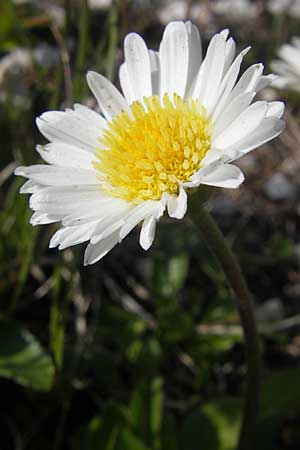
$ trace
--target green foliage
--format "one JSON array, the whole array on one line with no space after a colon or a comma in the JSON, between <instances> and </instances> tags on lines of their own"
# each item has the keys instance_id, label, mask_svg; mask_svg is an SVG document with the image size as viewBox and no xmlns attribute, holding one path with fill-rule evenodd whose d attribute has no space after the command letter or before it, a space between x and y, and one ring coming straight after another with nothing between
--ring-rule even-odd
<instances>
[{"instance_id":1,"label":"green foliage","mask_svg":"<svg viewBox=\"0 0 300 450\"><path fill-rule=\"evenodd\" d=\"M146 449L158 450L162 448L160 437L162 422L163 390L162 392L163 382L162 378L154 378L145 381L138 385L133 394L132 399L128 408L121 405L113 404L107 407L100 416L95 416L81 433L81 441L80 448L84 448L87 450L148 450Z\"/></svg>"},{"instance_id":2,"label":"green foliage","mask_svg":"<svg viewBox=\"0 0 300 450\"><path fill-rule=\"evenodd\" d=\"M46 353L33 335L16 323L11 321L0 321L0 376L9 378L20 384L38 391L49 391L52 387L54 376L54 367L50 356Z\"/></svg>"},{"instance_id":3,"label":"green foliage","mask_svg":"<svg viewBox=\"0 0 300 450\"><path fill-rule=\"evenodd\" d=\"M158 450L161 448L160 443L160 435L162 424L163 390L163 380L160 378L155 378L153 379L145 380L134 391L130 406L132 426L137 435L139 435L148 446L154 450Z\"/></svg>"},{"instance_id":4,"label":"green foliage","mask_svg":"<svg viewBox=\"0 0 300 450\"><path fill-rule=\"evenodd\" d=\"M149 284L156 294L163 297L170 297L176 294L184 285L188 272L189 261L187 252L182 252L171 257L167 260L159 259L153 259L150 264L148 275L149 279Z\"/></svg>"},{"instance_id":5,"label":"green foliage","mask_svg":"<svg viewBox=\"0 0 300 450\"><path fill-rule=\"evenodd\" d=\"M181 434L181 450L198 450L200 441L203 448L211 450L235 450L240 425L241 413L241 401L233 398L225 398L210 402L196 409L185 419Z\"/></svg>"},{"instance_id":6,"label":"green foliage","mask_svg":"<svg viewBox=\"0 0 300 450\"><path fill-rule=\"evenodd\" d=\"M288 258L292 256L294 252L294 245L291 239L290 238L279 233L275 233L271 238L268 246L270 250L272 257L276 259L281 259Z\"/></svg>"},{"instance_id":7,"label":"green foliage","mask_svg":"<svg viewBox=\"0 0 300 450\"><path fill-rule=\"evenodd\" d=\"M16 9L13 3L9 0L5 0L0 3L0 51L8 50L16 46L22 42L22 37L24 38L24 34L22 35L22 31L19 17L16 13Z\"/></svg>"}]
</instances>

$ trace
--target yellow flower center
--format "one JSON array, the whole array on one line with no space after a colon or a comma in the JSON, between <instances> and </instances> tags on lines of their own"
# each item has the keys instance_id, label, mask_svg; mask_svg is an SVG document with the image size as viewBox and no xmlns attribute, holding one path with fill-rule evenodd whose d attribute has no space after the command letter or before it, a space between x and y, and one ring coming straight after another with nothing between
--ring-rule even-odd
<instances>
[{"instance_id":1,"label":"yellow flower center","mask_svg":"<svg viewBox=\"0 0 300 450\"><path fill-rule=\"evenodd\" d=\"M133 202L137 204L146 200L159 200L164 192L174 195L178 195L180 183L187 182L190 178L199 168L202 160L210 148L212 127L204 109L198 102L193 100L185 101L175 94L172 102L166 94L161 104L157 95L144 99L144 105L138 100L131 105L131 112L122 112L111 121L99 140L104 148L98 149L96 155L97 159L93 164L103 184L103 188L113 196Z\"/></svg>"}]
</instances>

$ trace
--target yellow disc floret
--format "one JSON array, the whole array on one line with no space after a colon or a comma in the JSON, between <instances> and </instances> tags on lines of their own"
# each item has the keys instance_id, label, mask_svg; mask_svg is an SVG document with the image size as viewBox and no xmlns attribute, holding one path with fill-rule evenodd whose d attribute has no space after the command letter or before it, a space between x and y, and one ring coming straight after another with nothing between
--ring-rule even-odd
<instances>
[{"instance_id":1,"label":"yellow disc floret","mask_svg":"<svg viewBox=\"0 0 300 450\"><path fill-rule=\"evenodd\" d=\"M99 140L103 147L97 150L94 166L103 184L103 188L113 196L137 203L147 200L159 200L165 191L173 195L178 195L180 183L187 182L194 173L199 169L201 161L210 148L211 140L211 124L203 107L200 106L198 101L191 100L185 101L175 94L172 102L166 94L161 103L156 95L145 99L143 104L139 101L132 103L130 112L122 112L111 121Z\"/></svg>"}]
</instances>

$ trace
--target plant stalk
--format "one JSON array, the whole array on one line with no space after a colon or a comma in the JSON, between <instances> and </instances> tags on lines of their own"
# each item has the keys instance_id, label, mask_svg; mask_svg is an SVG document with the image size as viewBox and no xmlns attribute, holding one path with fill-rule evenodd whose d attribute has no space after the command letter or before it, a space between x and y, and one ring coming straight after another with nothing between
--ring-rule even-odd
<instances>
[{"instance_id":1,"label":"plant stalk","mask_svg":"<svg viewBox=\"0 0 300 450\"><path fill-rule=\"evenodd\" d=\"M260 375L261 361L259 339L255 320L253 302L239 264L231 249L228 245L223 234L212 217L202 204L197 195L193 193L190 197L189 209L192 220L197 225L205 240L219 262L223 270L229 285L235 295L236 303L244 335L247 367L247 380L243 416L237 449L240 450L253 450L255 447L255 434L257 416L259 399Z\"/></svg>"}]
</instances>

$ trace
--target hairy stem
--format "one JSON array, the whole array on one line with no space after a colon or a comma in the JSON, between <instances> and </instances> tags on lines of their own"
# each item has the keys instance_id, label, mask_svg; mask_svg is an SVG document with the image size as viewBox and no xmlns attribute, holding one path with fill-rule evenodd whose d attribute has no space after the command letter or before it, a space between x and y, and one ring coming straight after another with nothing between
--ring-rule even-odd
<instances>
[{"instance_id":1,"label":"hairy stem","mask_svg":"<svg viewBox=\"0 0 300 450\"><path fill-rule=\"evenodd\" d=\"M255 446L255 430L259 398L260 376L260 352L259 339L257 331L252 300L247 285L240 268L239 264L232 251L228 245L221 231L209 213L203 206L196 194L191 195L189 207L190 215L193 221L199 229L208 245L218 260L223 270L229 285L235 295L236 303L239 314L244 336L245 344L247 367L247 381L243 417L237 450L252 450Z\"/></svg>"}]
</instances>

